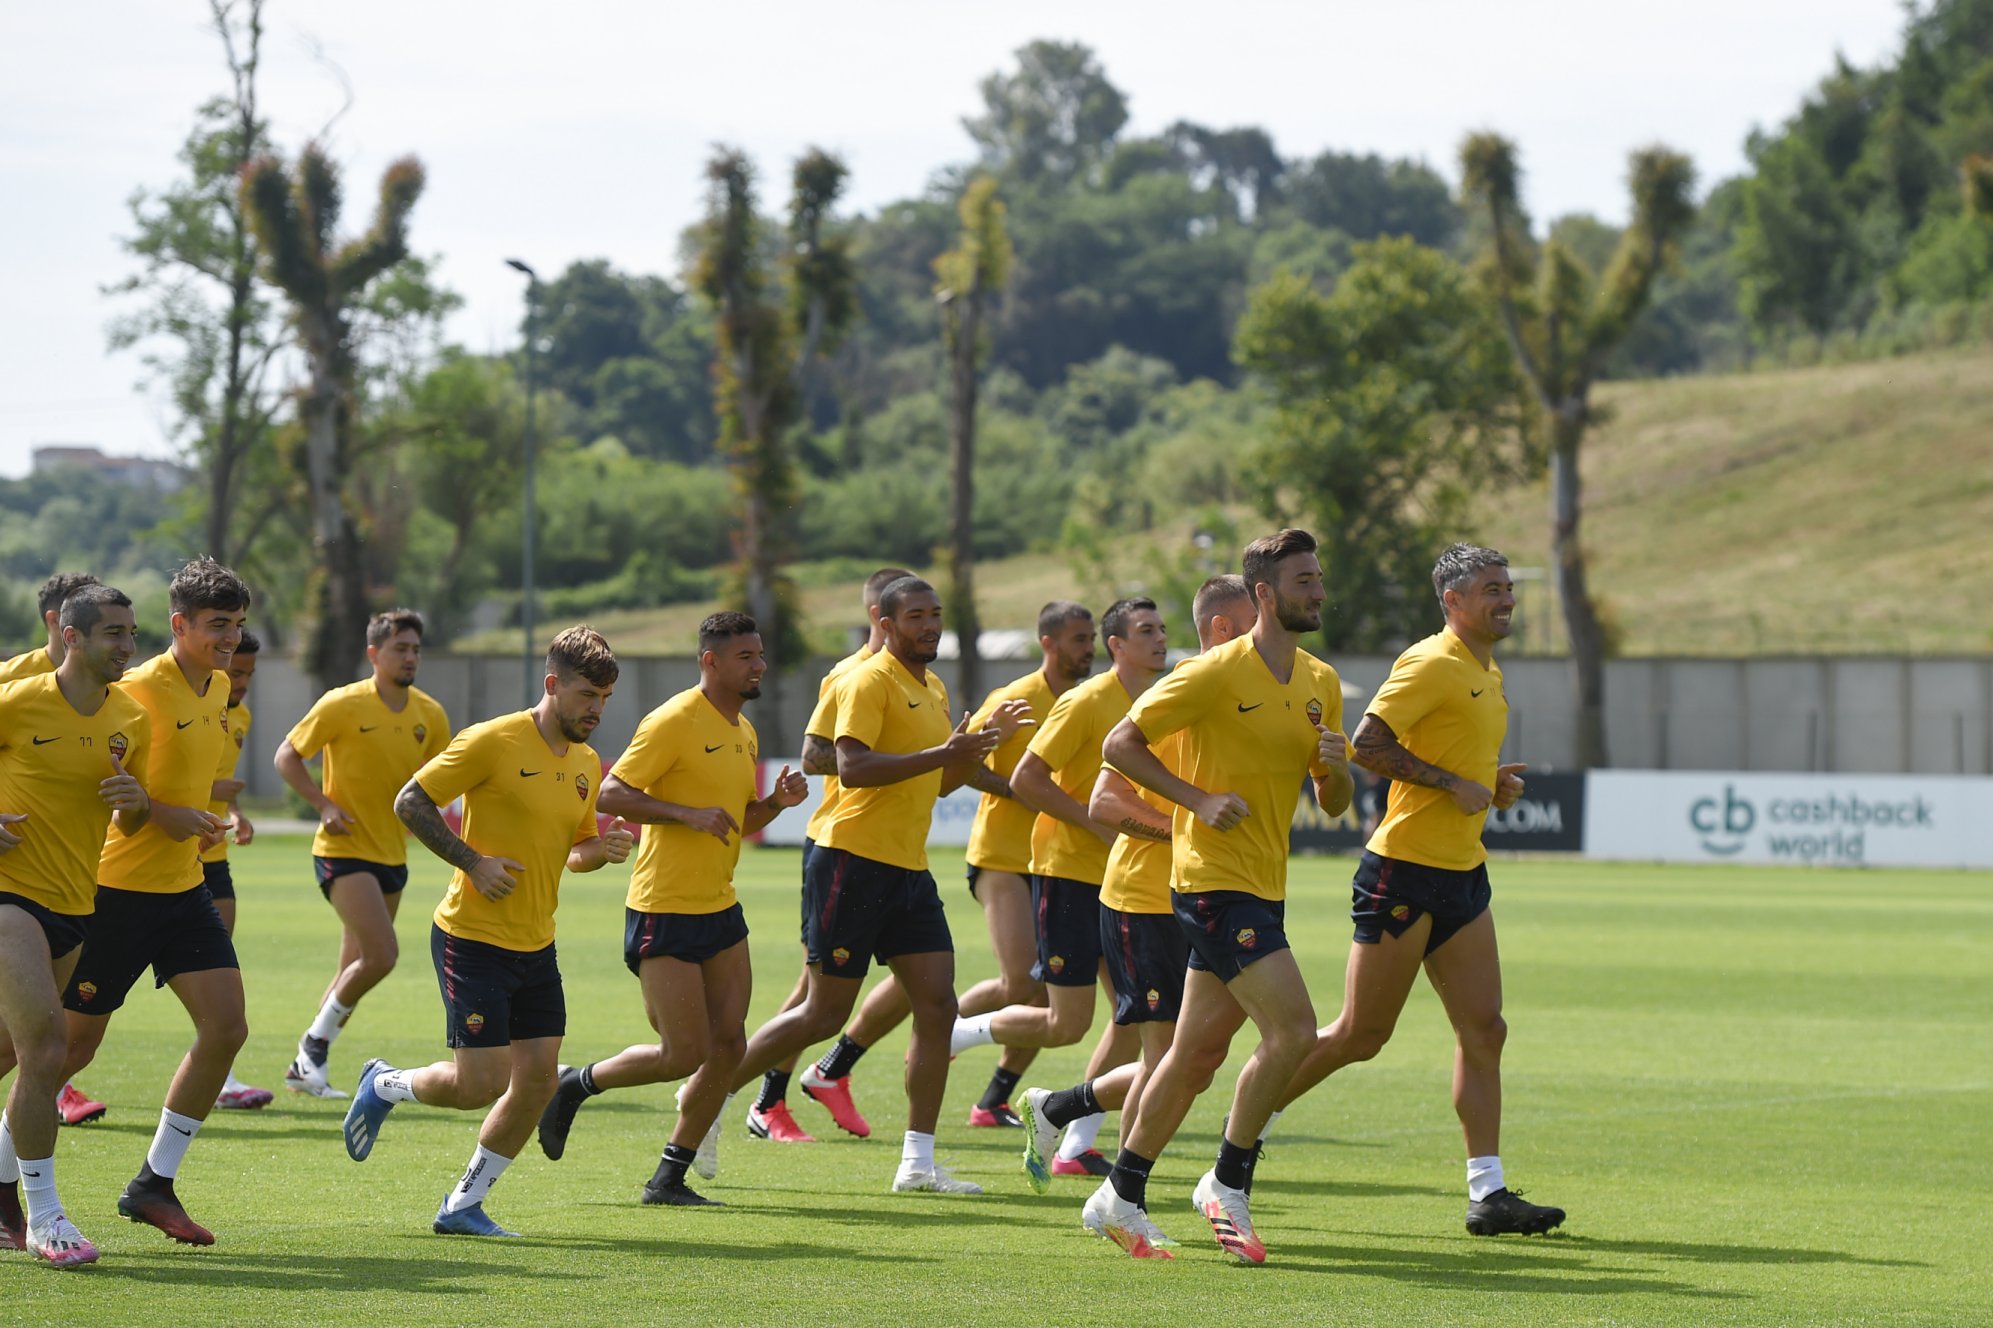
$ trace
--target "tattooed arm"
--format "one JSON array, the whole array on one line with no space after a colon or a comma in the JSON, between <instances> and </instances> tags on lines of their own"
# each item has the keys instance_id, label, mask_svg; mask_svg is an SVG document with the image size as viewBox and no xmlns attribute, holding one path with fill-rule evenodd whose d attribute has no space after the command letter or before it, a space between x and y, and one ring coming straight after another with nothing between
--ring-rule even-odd
<instances>
[{"instance_id":1,"label":"tattooed arm","mask_svg":"<svg viewBox=\"0 0 1993 1328\"><path fill-rule=\"evenodd\" d=\"M1090 797L1088 812L1096 824L1132 837L1157 842L1168 842L1172 837L1172 820L1142 798L1131 782L1110 767L1103 767Z\"/></svg>"},{"instance_id":2,"label":"tattooed arm","mask_svg":"<svg viewBox=\"0 0 1993 1328\"><path fill-rule=\"evenodd\" d=\"M511 859L480 854L449 828L436 804L417 780L411 779L396 797L394 806L397 815L417 839L434 854L463 873L479 893L492 900L502 899L517 886L513 873L524 871L523 865Z\"/></svg>"},{"instance_id":3,"label":"tattooed arm","mask_svg":"<svg viewBox=\"0 0 1993 1328\"><path fill-rule=\"evenodd\" d=\"M964 781L967 785L985 793L1001 798L1009 799L1015 796L1008 781L985 765L978 765L969 771Z\"/></svg>"},{"instance_id":4,"label":"tattooed arm","mask_svg":"<svg viewBox=\"0 0 1993 1328\"><path fill-rule=\"evenodd\" d=\"M835 776L838 772L835 747L831 740L817 735L806 735L801 753L801 765L805 774L819 776Z\"/></svg>"},{"instance_id":5,"label":"tattooed arm","mask_svg":"<svg viewBox=\"0 0 1993 1328\"><path fill-rule=\"evenodd\" d=\"M1487 809L1494 793L1485 786L1420 759L1404 748L1389 726L1375 715L1366 713L1360 721L1354 736L1352 760L1368 770L1392 780L1446 791L1462 814L1473 815Z\"/></svg>"}]
</instances>

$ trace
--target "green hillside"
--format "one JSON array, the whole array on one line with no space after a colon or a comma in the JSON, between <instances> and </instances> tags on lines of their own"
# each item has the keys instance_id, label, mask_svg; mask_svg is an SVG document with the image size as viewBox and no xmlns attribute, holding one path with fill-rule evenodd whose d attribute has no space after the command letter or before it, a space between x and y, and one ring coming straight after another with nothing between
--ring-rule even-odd
<instances>
[{"instance_id":1,"label":"green hillside","mask_svg":"<svg viewBox=\"0 0 1993 1328\"><path fill-rule=\"evenodd\" d=\"M1743 655L1794 652L1976 653L1993 647L1993 618L1977 609L1972 591L1993 583L1993 346L1871 362L1732 376L1699 376L1608 385L1599 393L1607 418L1586 443L1585 478L1592 581L1629 654ZM1042 552L988 563L978 570L979 600L986 627L1024 626L1046 598L1099 591L1079 584L1067 557ZM1518 568L1548 567L1547 492L1542 483L1488 496L1472 536L1505 550ZM598 615L597 622L627 653L675 653L689 649L698 619L720 605L710 603ZM804 608L817 644L834 650L842 627L855 621L862 564L801 569ZM1562 636L1546 582L1524 583L1519 646L1532 652L1561 649ZM500 632L466 646L511 649L513 636ZM1182 540L1185 531L1167 528L1148 538L1166 546ZM1250 513L1237 513L1242 531L1259 523Z\"/></svg>"}]
</instances>

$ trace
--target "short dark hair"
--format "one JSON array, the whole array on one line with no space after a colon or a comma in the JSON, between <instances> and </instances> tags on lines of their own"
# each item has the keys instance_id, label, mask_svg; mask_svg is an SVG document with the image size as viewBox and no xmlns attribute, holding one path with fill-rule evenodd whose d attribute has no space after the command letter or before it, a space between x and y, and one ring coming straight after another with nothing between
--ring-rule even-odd
<instances>
[{"instance_id":1,"label":"short dark hair","mask_svg":"<svg viewBox=\"0 0 1993 1328\"><path fill-rule=\"evenodd\" d=\"M902 568L888 567L876 571L865 581L863 589L863 602L868 610L881 602L884 590L896 581L912 577L913 573Z\"/></svg>"},{"instance_id":2,"label":"short dark hair","mask_svg":"<svg viewBox=\"0 0 1993 1328\"><path fill-rule=\"evenodd\" d=\"M1242 557L1242 578L1250 595L1256 595L1256 587L1262 583L1274 587L1277 565L1289 557L1317 551L1317 542L1309 532L1295 528L1288 528L1271 535L1261 537L1246 545Z\"/></svg>"},{"instance_id":3,"label":"short dark hair","mask_svg":"<svg viewBox=\"0 0 1993 1328\"><path fill-rule=\"evenodd\" d=\"M568 628L555 637L546 656L546 671L566 681L578 675L598 687L611 686L620 675L620 665L606 639L592 627L584 624Z\"/></svg>"},{"instance_id":4,"label":"short dark hair","mask_svg":"<svg viewBox=\"0 0 1993 1328\"><path fill-rule=\"evenodd\" d=\"M101 584L95 575L82 572L57 572L49 577L39 588L37 598L39 614L45 619L50 611L59 611L68 597L84 587Z\"/></svg>"},{"instance_id":5,"label":"short dark hair","mask_svg":"<svg viewBox=\"0 0 1993 1328\"><path fill-rule=\"evenodd\" d=\"M425 633L424 619L418 611L407 608L397 608L372 615L366 630L366 642L371 647L379 647L401 632L407 630L415 631L419 641Z\"/></svg>"},{"instance_id":6,"label":"short dark hair","mask_svg":"<svg viewBox=\"0 0 1993 1328\"><path fill-rule=\"evenodd\" d=\"M926 581L916 576L906 575L888 584L880 593L878 602L883 616L893 617L908 597L922 593L934 594L934 588Z\"/></svg>"},{"instance_id":7,"label":"short dark hair","mask_svg":"<svg viewBox=\"0 0 1993 1328\"><path fill-rule=\"evenodd\" d=\"M1192 604L1192 619L1201 640L1220 611L1238 600L1253 600L1244 578L1236 574L1219 574L1209 578L1197 589Z\"/></svg>"},{"instance_id":8,"label":"short dark hair","mask_svg":"<svg viewBox=\"0 0 1993 1328\"><path fill-rule=\"evenodd\" d=\"M59 628L73 628L86 635L101 621L107 607L132 608L132 601L121 591L93 580L75 589L64 598L60 605Z\"/></svg>"},{"instance_id":9,"label":"short dark hair","mask_svg":"<svg viewBox=\"0 0 1993 1328\"><path fill-rule=\"evenodd\" d=\"M701 654L711 650L716 650L733 638L745 635L758 635L759 629L754 619L747 614L735 611L723 611L709 616L700 623L698 630L698 647Z\"/></svg>"},{"instance_id":10,"label":"short dark hair","mask_svg":"<svg viewBox=\"0 0 1993 1328\"><path fill-rule=\"evenodd\" d=\"M1116 638L1127 639L1129 630L1129 619L1138 611L1157 611L1157 604L1153 599L1146 597L1126 597L1116 601L1101 615L1100 628L1103 638Z\"/></svg>"},{"instance_id":11,"label":"short dark hair","mask_svg":"<svg viewBox=\"0 0 1993 1328\"><path fill-rule=\"evenodd\" d=\"M236 657L259 654L262 646L260 638L251 630L244 628L241 632L239 641L233 653Z\"/></svg>"},{"instance_id":12,"label":"short dark hair","mask_svg":"<svg viewBox=\"0 0 1993 1328\"><path fill-rule=\"evenodd\" d=\"M1490 566L1508 566L1508 559L1496 550L1464 543L1455 543L1444 550L1436 561L1432 575L1435 592L1443 604L1446 590L1463 590L1473 578Z\"/></svg>"},{"instance_id":13,"label":"short dark hair","mask_svg":"<svg viewBox=\"0 0 1993 1328\"><path fill-rule=\"evenodd\" d=\"M1054 636L1073 620L1093 621L1091 611L1079 603L1069 600L1055 600L1043 605L1037 617L1037 632L1039 637Z\"/></svg>"},{"instance_id":14,"label":"short dark hair","mask_svg":"<svg viewBox=\"0 0 1993 1328\"><path fill-rule=\"evenodd\" d=\"M214 609L230 612L246 610L252 601L249 589L237 574L210 557L204 556L188 562L174 576L169 586L169 600L172 613L192 615L203 610Z\"/></svg>"}]
</instances>

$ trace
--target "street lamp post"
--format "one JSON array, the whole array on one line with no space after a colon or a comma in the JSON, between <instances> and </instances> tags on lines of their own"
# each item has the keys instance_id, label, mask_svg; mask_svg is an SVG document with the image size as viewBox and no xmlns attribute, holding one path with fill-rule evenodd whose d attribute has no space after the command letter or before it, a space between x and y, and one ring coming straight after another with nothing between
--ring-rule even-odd
<instances>
[{"instance_id":1,"label":"street lamp post","mask_svg":"<svg viewBox=\"0 0 1993 1328\"><path fill-rule=\"evenodd\" d=\"M538 278L533 268L519 259L506 259L507 265L527 276L525 382L526 404L524 444L524 508L521 617L523 634L523 664L525 703L528 709L538 703L540 677L536 671L534 628L536 497L535 486L535 427L534 398L537 328Z\"/></svg>"}]
</instances>

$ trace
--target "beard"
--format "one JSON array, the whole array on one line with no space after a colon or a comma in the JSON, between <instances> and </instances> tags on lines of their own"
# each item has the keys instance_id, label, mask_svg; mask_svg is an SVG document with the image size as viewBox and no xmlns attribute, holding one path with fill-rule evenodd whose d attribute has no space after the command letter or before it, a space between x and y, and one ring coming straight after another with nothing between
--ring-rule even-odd
<instances>
[{"instance_id":1,"label":"beard","mask_svg":"<svg viewBox=\"0 0 1993 1328\"><path fill-rule=\"evenodd\" d=\"M571 743L586 742L592 728L586 717L578 716L570 718L564 715L557 715L558 726L564 738Z\"/></svg>"},{"instance_id":2,"label":"beard","mask_svg":"<svg viewBox=\"0 0 1993 1328\"><path fill-rule=\"evenodd\" d=\"M742 700L755 700L760 698L762 692L761 685L757 682L742 689L739 693Z\"/></svg>"},{"instance_id":3,"label":"beard","mask_svg":"<svg viewBox=\"0 0 1993 1328\"><path fill-rule=\"evenodd\" d=\"M1288 599L1275 593L1276 618L1282 628L1287 631L1298 634L1316 630L1321 626L1321 615L1319 610L1308 607L1304 602Z\"/></svg>"}]
</instances>

